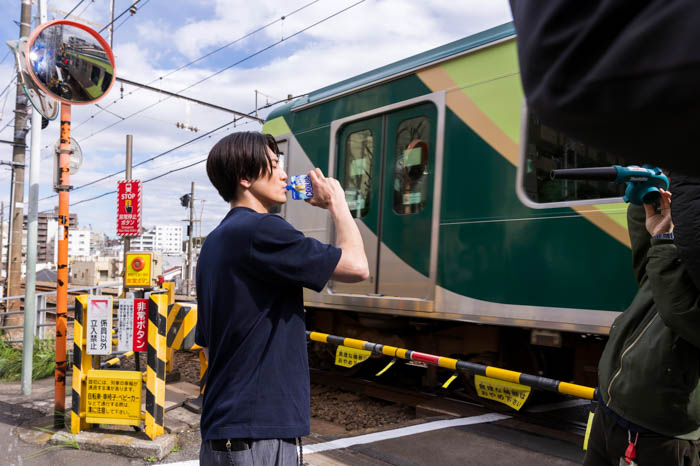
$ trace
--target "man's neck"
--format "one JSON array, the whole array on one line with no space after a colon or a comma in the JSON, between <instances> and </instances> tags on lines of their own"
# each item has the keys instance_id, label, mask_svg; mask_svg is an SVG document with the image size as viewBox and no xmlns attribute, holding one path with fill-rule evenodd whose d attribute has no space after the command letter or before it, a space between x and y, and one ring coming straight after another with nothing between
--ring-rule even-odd
<instances>
[{"instance_id":1,"label":"man's neck","mask_svg":"<svg viewBox=\"0 0 700 466\"><path fill-rule=\"evenodd\" d=\"M269 213L269 209L264 206L257 198L251 195L247 192L241 194L235 201L230 202L231 209L238 207L246 207L251 209L259 213Z\"/></svg>"}]
</instances>

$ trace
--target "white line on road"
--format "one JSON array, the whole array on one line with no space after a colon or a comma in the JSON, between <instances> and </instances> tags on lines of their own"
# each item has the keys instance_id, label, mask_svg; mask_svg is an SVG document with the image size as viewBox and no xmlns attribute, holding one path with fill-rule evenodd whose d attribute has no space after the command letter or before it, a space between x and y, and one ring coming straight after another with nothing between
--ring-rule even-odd
<instances>
[{"instance_id":1,"label":"white line on road","mask_svg":"<svg viewBox=\"0 0 700 466\"><path fill-rule=\"evenodd\" d=\"M477 424L497 421L510 418L512 416L494 413L449 420L434 421L428 423L369 434L346 438L304 446L304 454L310 454L325 451L350 447L354 445L370 443L410 435L436 430L453 427Z\"/></svg>"},{"instance_id":2,"label":"white line on road","mask_svg":"<svg viewBox=\"0 0 700 466\"><path fill-rule=\"evenodd\" d=\"M344 438L326 442L313 444L304 446L304 454L309 454L338 449L347 448L351 446L370 443L447 428L493 422L511 418L511 416L497 413L488 413L488 414L456 419L435 421L423 424L352 437ZM562 402L533 407L525 411L534 413L579 406L590 403L589 400L574 399ZM199 466L199 460L191 460L177 463L161 463L168 466Z\"/></svg>"},{"instance_id":3,"label":"white line on road","mask_svg":"<svg viewBox=\"0 0 700 466\"><path fill-rule=\"evenodd\" d=\"M379 441L441 429L461 426L492 422L510 418L508 415L492 413L482 415L456 419L435 421L423 424L363 435L335 440L327 442L308 445L304 445L304 454L310 454L349 447L355 445L371 443ZM173 466L199 466L199 460L188 461L175 463L162 463L162 465Z\"/></svg>"}]
</instances>

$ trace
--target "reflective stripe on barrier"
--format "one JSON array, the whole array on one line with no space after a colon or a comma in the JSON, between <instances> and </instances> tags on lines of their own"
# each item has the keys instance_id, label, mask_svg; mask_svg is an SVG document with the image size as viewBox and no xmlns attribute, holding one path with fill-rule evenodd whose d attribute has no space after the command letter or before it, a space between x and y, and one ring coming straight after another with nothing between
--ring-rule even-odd
<instances>
[{"instance_id":1,"label":"reflective stripe on barrier","mask_svg":"<svg viewBox=\"0 0 700 466\"><path fill-rule=\"evenodd\" d=\"M595 388L555 380L547 378L465 361L458 360L374 343L316 332L307 331L307 337L313 341L366 350L376 354L395 357L459 371L473 373L497 379L521 384L549 391L553 391L580 398L593 400Z\"/></svg>"},{"instance_id":2,"label":"reflective stripe on barrier","mask_svg":"<svg viewBox=\"0 0 700 466\"><path fill-rule=\"evenodd\" d=\"M71 428L71 433L76 434L83 430L87 430L90 426L81 415L86 409L86 374L92 367L92 357L86 353L87 329L83 324L86 318L88 295L81 295L75 298L74 327L73 364L72 387Z\"/></svg>"},{"instance_id":3,"label":"reflective stripe on barrier","mask_svg":"<svg viewBox=\"0 0 700 466\"><path fill-rule=\"evenodd\" d=\"M167 348L165 331L166 327L166 316L168 305L168 296L164 294L155 294L150 296L149 309L147 355L145 418L145 432L151 440L164 433L165 380L166 352Z\"/></svg>"}]
</instances>

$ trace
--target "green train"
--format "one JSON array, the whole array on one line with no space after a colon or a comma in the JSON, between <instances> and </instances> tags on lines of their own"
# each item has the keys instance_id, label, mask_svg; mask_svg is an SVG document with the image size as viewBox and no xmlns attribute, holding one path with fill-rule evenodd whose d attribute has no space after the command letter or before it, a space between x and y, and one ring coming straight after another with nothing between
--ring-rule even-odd
<instances>
[{"instance_id":1,"label":"green train","mask_svg":"<svg viewBox=\"0 0 700 466\"><path fill-rule=\"evenodd\" d=\"M310 93L273 110L267 118L262 131L273 135L287 157L287 174L299 174L317 166L340 181L362 234L371 270L370 280L356 284L330 282L322 293L306 292L305 299L312 329L446 355L452 355L593 384L598 356L613 319L628 305L636 291L621 187L609 183L549 180L550 169L616 164L615 156L599 152L545 126L524 109L513 26L510 22ZM333 226L326 211L290 200L279 213L306 234L333 243Z\"/></svg>"}]
</instances>

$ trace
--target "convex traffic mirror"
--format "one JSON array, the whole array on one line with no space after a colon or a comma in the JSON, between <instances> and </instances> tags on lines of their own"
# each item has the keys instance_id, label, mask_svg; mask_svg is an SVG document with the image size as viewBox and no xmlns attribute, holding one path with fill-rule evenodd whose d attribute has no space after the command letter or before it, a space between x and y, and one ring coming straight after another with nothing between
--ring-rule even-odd
<instances>
[{"instance_id":1,"label":"convex traffic mirror","mask_svg":"<svg viewBox=\"0 0 700 466\"><path fill-rule=\"evenodd\" d=\"M115 64L112 52L105 40L95 31L77 22L66 20L56 20L40 25L29 37L27 45L27 68L32 78L42 91L66 104L89 104L97 101L109 91L114 81L114 72Z\"/></svg>"}]
</instances>

